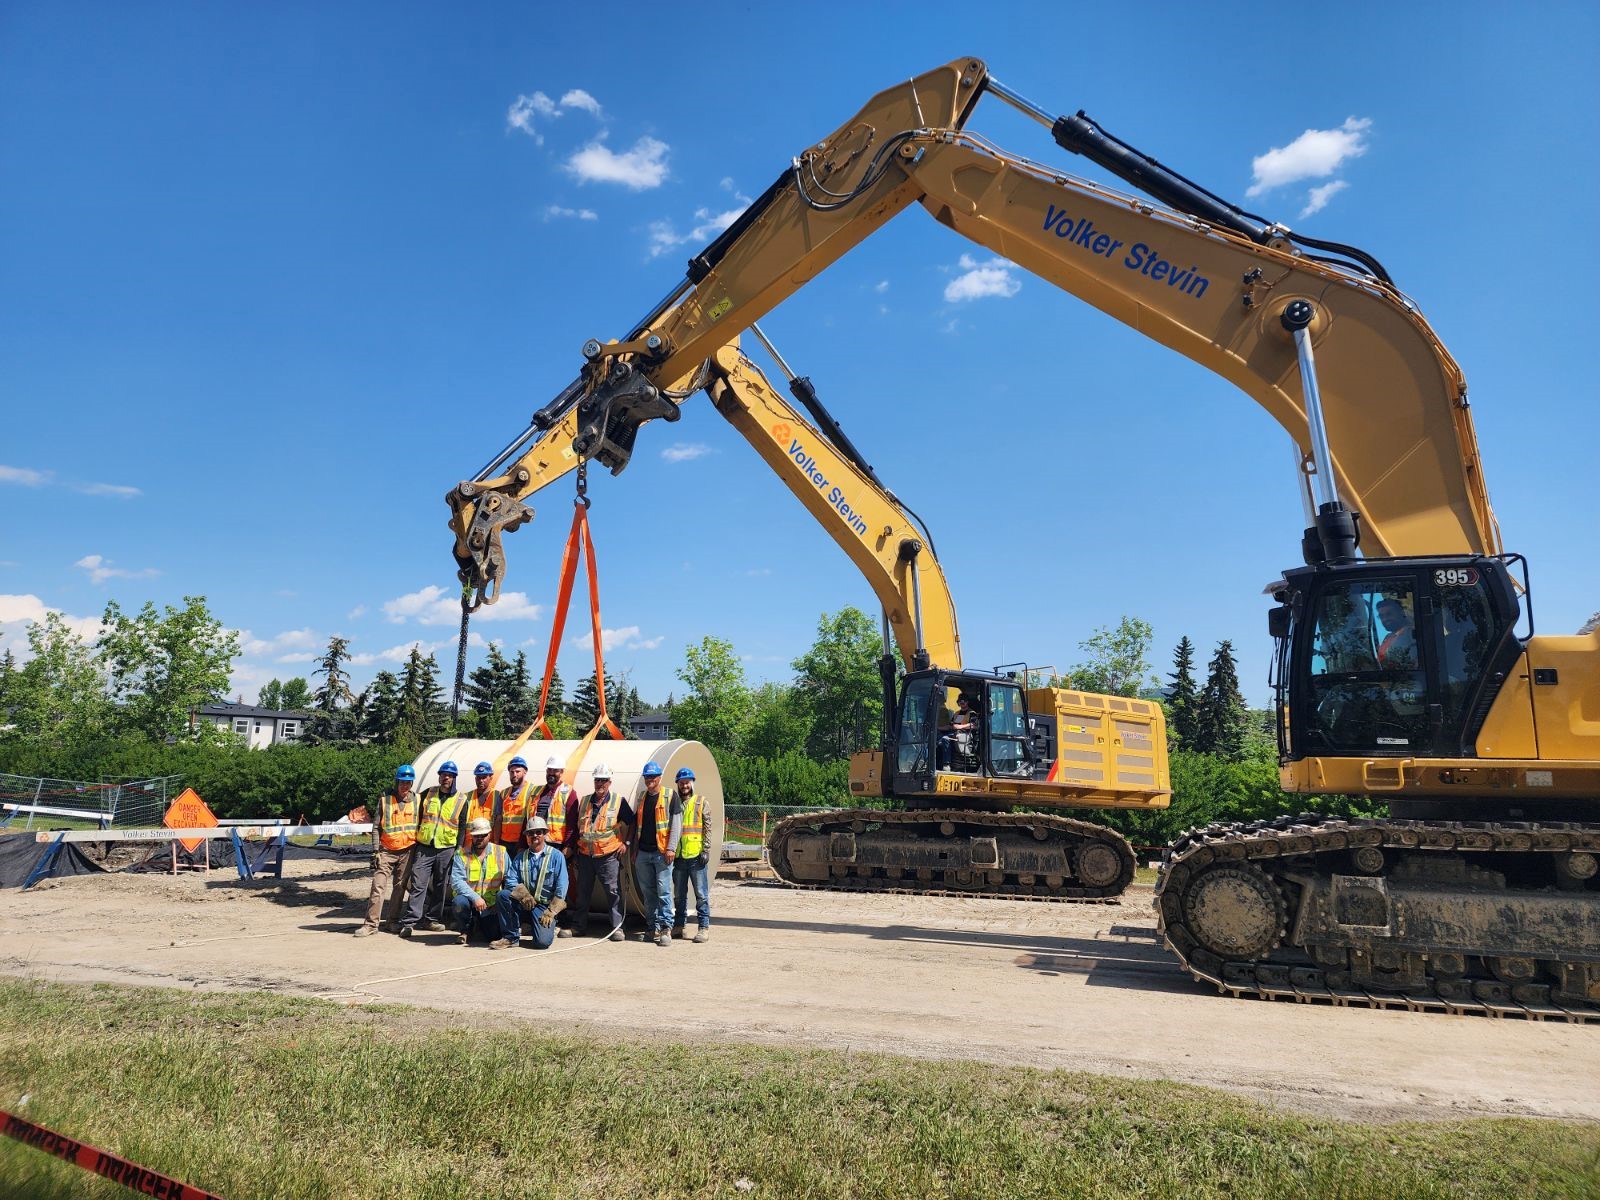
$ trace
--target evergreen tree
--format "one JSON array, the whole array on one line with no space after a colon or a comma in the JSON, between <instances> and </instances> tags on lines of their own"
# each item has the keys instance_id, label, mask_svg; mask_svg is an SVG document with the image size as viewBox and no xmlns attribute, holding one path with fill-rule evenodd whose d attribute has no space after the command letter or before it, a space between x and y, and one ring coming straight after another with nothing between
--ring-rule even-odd
<instances>
[{"instance_id":1,"label":"evergreen tree","mask_svg":"<svg viewBox=\"0 0 1600 1200\"><path fill-rule=\"evenodd\" d=\"M11 696L18 673L13 652L8 647L0 661L0 724L5 724L11 705Z\"/></svg>"},{"instance_id":2,"label":"evergreen tree","mask_svg":"<svg viewBox=\"0 0 1600 1200\"><path fill-rule=\"evenodd\" d=\"M519 650L511 665L507 691L504 701L508 729L514 734L519 734L533 722L538 711L539 691L531 682L528 662L525 652ZM553 698L547 702L547 711L559 712ZM552 694L556 681L552 680Z\"/></svg>"},{"instance_id":3,"label":"evergreen tree","mask_svg":"<svg viewBox=\"0 0 1600 1200\"><path fill-rule=\"evenodd\" d=\"M598 686L594 672L591 671L579 684L573 697L567 706L567 711L579 729L586 731L594 725L599 716Z\"/></svg>"},{"instance_id":4,"label":"evergreen tree","mask_svg":"<svg viewBox=\"0 0 1600 1200\"><path fill-rule=\"evenodd\" d=\"M1194 660L1194 645L1188 637L1184 635L1174 651L1174 671L1169 677L1173 682L1167 698L1170 715L1170 736L1175 745L1185 748L1194 748L1197 740L1197 730L1199 695L1193 672Z\"/></svg>"},{"instance_id":5,"label":"evergreen tree","mask_svg":"<svg viewBox=\"0 0 1600 1200\"><path fill-rule=\"evenodd\" d=\"M1230 641L1225 640L1220 643L1208 667L1208 674L1198 702L1195 749L1231 760L1239 759L1244 749L1248 718L1245 704L1238 685L1236 666Z\"/></svg>"},{"instance_id":6,"label":"evergreen tree","mask_svg":"<svg viewBox=\"0 0 1600 1200\"><path fill-rule=\"evenodd\" d=\"M346 665L349 660L348 639L337 635L332 637L314 675L323 678L312 697L312 713L304 738L314 743L346 740L353 734L345 711L354 701Z\"/></svg>"},{"instance_id":7,"label":"evergreen tree","mask_svg":"<svg viewBox=\"0 0 1600 1200\"><path fill-rule=\"evenodd\" d=\"M448 715L438 677L439 670L436 658L432 653L424 657L417 646L413 646L404 665L399 684L399 726L395 742L411 749L420 749L430 743L442 728Z\"/></svg>"},{"instance_id":8,"label":"evergreen tree","mask_svg":"<svg viewBox=\"0 0 1600 1200\"><path fill-rule=\"evenodd\" d=\"M563 681L558 667L552 673L547 702L547 714L566 714L566 700ZM534 697L535 707L537 704L537 693Z\"/></svg>"},{"instance_id":9,"label":"evergreen tree","mask_svg":"<svg viewBox=\"0 0 1600 1200\"><path fill-rule=\"evenodd\" d=\"M401 688L399 678L392 672L380 671L360 698L363 717L361 732L372 741L384 744L391 744L400 732L402 720Z\"/></svg>"}]
</instances>

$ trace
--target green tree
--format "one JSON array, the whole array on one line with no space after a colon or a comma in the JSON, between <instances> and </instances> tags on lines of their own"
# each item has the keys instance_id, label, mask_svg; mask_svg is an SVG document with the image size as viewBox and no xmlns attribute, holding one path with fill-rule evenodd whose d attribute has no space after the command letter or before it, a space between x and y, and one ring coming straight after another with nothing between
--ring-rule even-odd
<instances>
[{"instance_id":1,"label":"green tree","mask_svg":"<svg viewBox=\"0 0 1600 1200\"><path fill-rule=\"evenodd\" d=\"M816 760L846 758L853 750L878 743L882 732L881 685L878 669L881 640L879 628L864 612L848 605L835 614L822 613L812 648L792 662L800 710L807 719L805 748Z\"/></svg>"},{"instance_id":2,"label":"green tree","mask_svg":"<svg viewBox=\"0 0 1600 1200\"><path fill-rule=\"evenodd\" d=\"M686 695L677 701L672 712L673 736L702 741L715 752L734 755L740 750L750 711L750 691L746 683L743 666L731 643L707 634L698 646L686 647L685 662L676 673L687 689Z\"/></svg>"},{"instance_id":3,"label":"green tree","mask_svg":"<svg viewBox=\"0 0 1600 1200\"><path fill-rule=\"evenodd\" d=\"M743 752L752 757L774 759L804 751L812 731L812 717L805 697L798 689L768 682L751 690L749 715L744 737Z\"/></svg>"},{"instance_id":4,"label":"green tree","mask_svg":"<svg viewBox=\"0 0 1600 1200\"><path fill-rule=\"evenodd\" d=\"M430 743L443 728L448 715L438 677L439 669L434 654L423 656L417 646L413 646L403 667L399 683L399 720L395 743L411 752L421 749Z\"/></svg>"},{"instance_id":5,"label":"green tree","mask_svg":"<svg viewBox=\"0 0 1600 1200\"><path fill-rule=\"evenodd\" d=\"M11 697L19 676L13 651L8 647L0 661L0 725L6 724L12 704Z\"/></svg>"},{"instance_id":6,"label":"green tree","mask_svg":"<svg viewBox=\"0 0 1600 1200\"><path fill-rule=\"evenodd\" d=\"M168 605L160 612L148 601L136 615L125 614L115 600L106 604L98 647L116 709L116 725L156 740L190 735L192 714L203 704L227 692L233 661L239 653L239 636L211 615L203 596L185 596L182 609Z\"/></svg>"},{"instance_id":7,"label":"green tree","mask_svg":"<svg viewBox=\"0 0 1600 1200\"><path fill-rule=\"evenodd\" d=\"M1123 616L1115 629L1099 628L1079 645L1089 655L1087 661L1073 666L1067 674L1067 684L1080 691L1135 697L1158 685L1148 660L1154 630L1149 623L1135 617Z\"/></svg>"},{"instance_id":8,"label":"green tree","mask_svg":"<svg viewBox=\"0 0 1600 1200\"><path fill-rule=\"evenodd\" d=\"M387 745L394 743L402 729L402 712L400 680L393 672L379 671L361 697L362 722L359 728L361 733L374 742Z\"/></svg>"},{"instance_id":9,"label":"green tree","mask_svg":"<svg viewBox=\"0 0 1600 1200\"><path fill-rule=\"evenodd\" d=\"M349 661L348 639L335 634L330 641L314 675L322 679L312 696L312 714L304 735L306 740L313 743L349 740L355 731L346 711L354 702L347 665Z\"/></svg>"},{"instance_id":10,"label":"green tree","mask_svg":"<svg viewBox=\"0 0 1600 1200\"><path fill-rule=\"evenodd\" d=\"M60 613L51 611L40 621L32 621L26 630L31 659L13 674L8 685L8 701L15 732L54 749L80 745L104 733L112 715L105 691L105 680L92 646L69 627Z\"/></svg>"},{"instance_id":11,"label":"green tree","mask_svg":"<svg viewBox=\"0 0 1600 1200\"><path fill-rule=\"evenodd\" d=\"M1170 715L1169 731L1173 745L1191 748L1196 744L1199 694L1193 672L1194 662L1194 645L1188 637L1184 635L1174 651L1174 671L1169 677L1173 683L1167 697L1168 710Z\"/></svg>"},{"instance_id":12,"label":"green tree","mask_svg":"<svg viewBox=\"0 0 1600 1200\"><path fill-rule=\"evenodd\" d=\"M257 705L263 708L277 710L282 709L282 684L280 680L274 678L258 690Z\"/></svg>"},{"instance_id":13,"label":"green tree","mask_svg":"<svg viewBox=\"0 0 1600 1200\"><path fill-rule=\"evenodd\" d=\"M286 711L307 711L311 707L312 697L308 681L301 677L295 677L285 682L282 686L280 697L280 708Z\"/></svg>"},{"instance_id":14,"label":"green tree","mask_svg":"<svg viewBox=\"0 0 1600 1200\"><path fill-rule=\"evenodd\" d=\"M599 697L597 680L592 670L579 684L572 699L566 707L575 728L584 733L592 727L599 717ZM633 714L630 710L630 686L626 672L613 673L609 668L603 668L605 672L607 713L613 722L626 733L627 722Z\"/></svg>"},{"instance_id":15,"label":"green tree","mask_svg":"<svg viewBox=\"0 0 1600 1200\"><path fill-rule=\"evenodd\" d=\"M1244 749L1248 719L1246 707L1238 685L1236 665L1230 641L1224 640L1219 645L1209 664L1207 677L1199 698L1197 712L1195 749L1227 759L1239 759Z\"/></svg>"}]
</instances>

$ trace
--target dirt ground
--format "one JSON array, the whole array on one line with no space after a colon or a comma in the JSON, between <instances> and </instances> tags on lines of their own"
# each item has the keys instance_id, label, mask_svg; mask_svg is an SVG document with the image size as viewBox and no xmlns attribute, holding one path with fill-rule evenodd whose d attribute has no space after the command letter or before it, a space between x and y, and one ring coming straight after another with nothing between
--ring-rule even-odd
<instances>
[{"instance_id":1,"label":"dirt ground","mask_svg":"<svg viewBox=\"0 0 1600 1200\"><path fill-rule=\"evenodd\" d=\"M287 881L239 882L231 869L179 876L122 874L47 881L29 892L0 891L0 971L18 976L219 989L264 989L305 996L356 995L437 1009L496 1013L496 1020L563 1009L598 1030L693 1039L810 1046L1071 1069L1218 1086L1298 1111L1371 1120L1517 1115L1600 1119L1600 1027L1225 999L1189 979L1156 941L1148 887L1135 886L1119 905L1077 905L797 892L767 883L719 879L713 888L714 938L706 945L559 940L549 952L445 945L446 935L354 939L367 888L366 857L291 851Z\"/></svg>"}]
</instances>

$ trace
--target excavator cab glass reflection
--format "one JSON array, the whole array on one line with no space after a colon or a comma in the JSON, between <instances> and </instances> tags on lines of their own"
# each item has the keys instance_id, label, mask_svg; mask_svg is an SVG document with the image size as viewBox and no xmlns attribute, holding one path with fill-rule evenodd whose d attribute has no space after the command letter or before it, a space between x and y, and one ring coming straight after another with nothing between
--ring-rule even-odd
<instances>
[{"instance_id":1,"label":"excavator cab glass reflection","mask_svg":"<svg viewBox=\"0 0 1600 1200\"><path fill-rule=\"evenodd\" d=\"M1021 686L1011 679L974 673L933 671L909 673L903 680L897 726L895 791L932 792L936 773L998 778L1032 778L1037 772L1029 735L1029 712Z\"/></svg>"}]
</instances>

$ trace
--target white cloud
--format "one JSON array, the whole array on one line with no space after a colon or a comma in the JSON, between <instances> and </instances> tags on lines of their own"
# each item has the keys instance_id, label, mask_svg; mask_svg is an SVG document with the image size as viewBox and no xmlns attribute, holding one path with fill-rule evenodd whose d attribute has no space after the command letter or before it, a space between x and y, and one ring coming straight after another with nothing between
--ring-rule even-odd
<instances>
[{"instance_id":1,"label":"white cloud","mask_svg":"<svg viewBox=\"0 0 1600 1200\"><path fill-rule=\"evenodd\" d=\"M731 179L723 179L722 186L733 192L738 203L736 207L717 212L705 207L697 208L694 214L695 224L685 233L679 233L674 223L668 220L652 221L649 226L650 244L650 257L657 257L681 245L690 243L702 245L733 224L751 203L751 198L739 192L733 187Z\"/></svg>"},{"instance_id":2,"label":"white cloud","mask_svg":"<svg viewBox=\"0 0 1600 1200\"><path fill-rule=\"evenodd\" d=\"M750 577L763 577L770 576L774 573L770 567L761 567L748 569L743 573Z\"/></svg>"},{"instance_id":3,"label":"white cloud","mask_svg":"<svg viewBox=\"0 0 1600 1200\"><path fill-rule=\"evenodd\" d=\"M593 142L571 156L565 168L581 182L617 183L636 191L658 187L668 176L666 159L670 146L648 135L637 140L631 149L619 154L600 141Z\"/></svg>"},{"instance_id":4,"label":"white cloud","mask_svg":"<svg viewBox=\"0 0 1600 1200\"><path fill-rule=\"evenodd\" d=\"M658 648L665 638L659 636L654 638L647 639L640 637L640 627L636 625L614 629L601 628L601 647L604 654L617 649L650 650ZM572 645L582 648L592 649L594 643L592 630L572 639Z\"/></svg>"},{"instance_id":5,"label":"white cloud","mask_svg":"<svg viewBox=\"0 0 1600 1200\"><path fill-rule=\"evenodd\" d=\"M989 297L1011 298L1020 291L1021 282L1011 274L1012 264L1000 257L981 262L964 253L959 259L958 266L962 273L948 283L944 291L944 298L947 303L958 303Z\"/></svg>"},{"instance_id":6,"label":"white cloud","mask_svg":"<svg viewBox=\"0 0 1600 1200\"><path fill-rule=\"evenodd\" d=\"M305 651L317 646L320 640L310 628L282 632L269 639L255 638L250 630L239 630L240 655L249 658L286 654L291 651ZM311 661L312 656L308 655L303 658L278 658L277 661Z\"/></svg>"},{"instance_id":7,"label":"white cloud","mask_svg":"<svg viewBox=\"0 0 1600 1200\"><path fill-rule=\"evenodd\" d=\"M0 465L0 482L29 487L54 486L59 484L53 472L5 465ZM73 481L59 481L60 485L82 494L94 496L108 496L125 499L142 495L141 489L132 486L95 482Z\"/></svg>"},{"instance_id":8,"label":"white cloud","mask_svg":"<svg viewBox=\"0 0 1600 1200\"><path fill-rule=\"evenodd\" d=\"M677 463L694 460L713 453L713 449L708 445L700 443L675 443L660 451L661 458L670 463Z\"/></svg>"},{"instance_id":9,"label":"white cloud","mask_svg":"<svg viewBox=\"0 0 1600 1200\"><path fill-rule=\"evenodd\" d=\"M428 585L421 589L384 602L381 607L384 614L390 622L398 624L410 619L424 625L456 625L460 619L459 593L449 592L437 585ZM503 592L497 603L480 608L473 616L473 621L504 620L535 620L542 614L542 606L530 603L524 592Z\"/></svg>"},{"instance_id":10,"label":"white cloud","mask_svg":"<svg viewBox=\"0 0 1600 1200\"><path fill-rule=\"evenodd\" d=\"M47 613L54 612L61 616L68 628L87 641L97 640L102 628L100 618L74 616L45 605L40 598L32 594L0 594L0 635L4 635L0 647L9 648L20 661L29 657L25 630L30 623L43 621Z\"/></svg>"},{"instance_id":11,"label":"white cloud","mask_svg":"<svg viewBox=\"0 0 1600 1200\"><path fill-rule=\"evenodd\" d=\"M873 289L877 294L882 294L888 291L891 283L887 280L883 280L875 284Z\"/></svg>"},{"instance_id":12,"label":"white cloud","mask_svg":"<svg viewBox=\"0 0 1600 1200\"><path fill-rule=\"evenodd\" d=\"M368 612L368 607L364 604L358 604L347 613L347 619L358 619L363 616Z\"/></svg>"},{"instance_id":13,"label":"white cloud","mask_svg":"<svg viewBox=\"0 0 1600 1200\"><path fill-rule=\"evenodd\" d=\"M155 568L146 568L135 570L111 566L111 560L97 554L85 556L72 565L86 571L92 583L99 584L111 578L147 578L160 574Z\"/></svg>"},{"instance_id":14,"label":"white cloud","mask_svg":"<svg viewBox=\"0 0 1600 1200\"><path fill-rule=\"evenodd\" d=\"M560 100L560 107L568 109L577 109L588 112L597 118L601 117L601 107L597 99L583 89L571 89L564 93Z\"/></svg>"},{"instance_id":15,"label":"white cloud","mask_svg":"<svg viewBox=\"0 0 1600 1200\"><path fill-rule=\"evenodd\" d=\"M1335 180L1327 184L1312 188L1308 194L1307 202L1298 215L1301 219L1321 211L1333 196L1349 187L1347 180Z\"/></svg>"},{"instance_id":16,"label":"white cloud","mask_svg":"<svg viewBox=\"0 0 1600 1200\"><path fill-rule=\"evenodd\" d=\"M536 127L535 118L554 118L560 115L557 104L541 90L527 95L518 95L507 111L507 127L524 133L533 138L536 144L543 144L543 137Z\"/></svg>"},{"instance_id":17,"label":"white cloud","mask_svg":"<svg viewBox=\"0 0 1600 1200\"><path fill-rule=\"evenodd\" d=\"M1326 130L1308 129L1286 146L1273 148L1252 160L1253 182L1245 194L1254 197L1274 188L1307 179L1325 178L1337 170L1347 159L1363 155L1367 151L1366 134L1372 123L1369 118L1349 117L1339 128Z\"/></svg>"},{"instance_id":18,"label":"white cloud","mask_svg":"<svg viewBox=\"0 0 1600 1200\"><path fill-rule=\"evenodd\" d=\"M381 663L397 664L404 663L415 648L422 657L445 650L453 651L458 642L454 637L432 642L416 639L376 652L353 653L350 657L350 664L358 666L369 666ZM487 644L478 633L469 633L468 645L483 649ZM453 656L449 661L453 670Z\"/></svg>"},{"instance_id":19,"label":"white cloud","mask_svg":"<svg viewBox=\"0 0 1600 1200\"><path fill-rule=\"evenodd\" d=\"M585 208L574 209L550 203L545 209L543 214L546 222L555 219L571 218L586 221L594 221L598 219L598 215L595 211Z\"/></svg>"}]
</instances>

